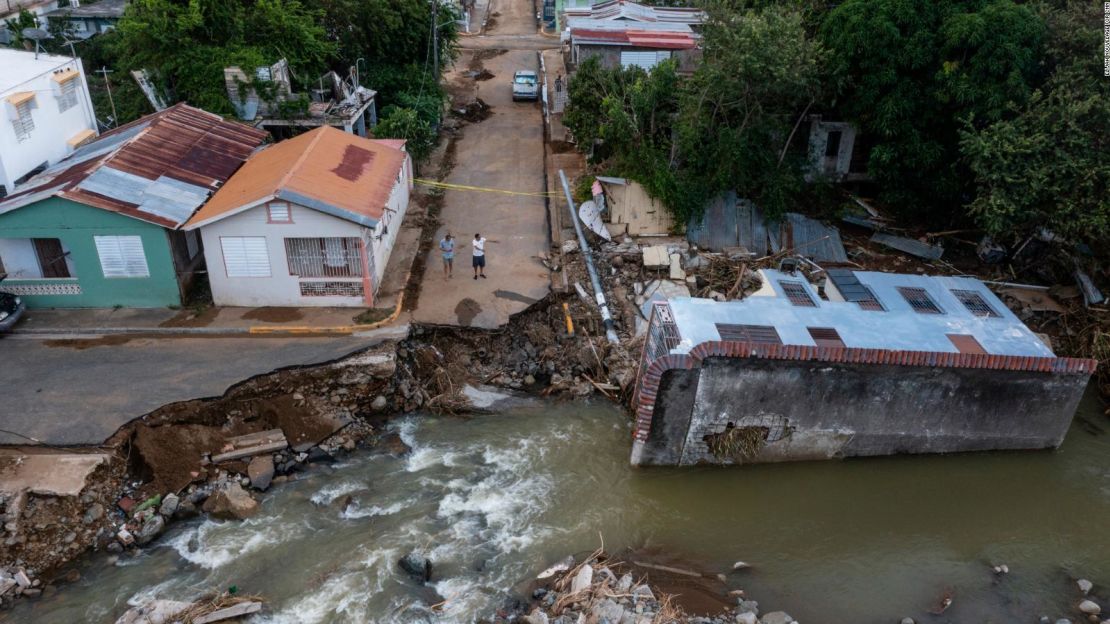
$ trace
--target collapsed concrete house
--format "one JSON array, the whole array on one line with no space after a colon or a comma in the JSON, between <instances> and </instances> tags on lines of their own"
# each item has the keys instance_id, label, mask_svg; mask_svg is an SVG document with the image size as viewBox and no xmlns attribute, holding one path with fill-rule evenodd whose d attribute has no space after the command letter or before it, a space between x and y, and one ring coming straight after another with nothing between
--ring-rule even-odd
<instances>
[{"instance_id":1,"label":"collapsed concrete house","mask_svg":"<svg viewBox=\"0 0 1110 624\"><path fill-rule=\"evenodd\" d=\"M762 287L744 300L720 303L705 299L683 298L657 303L653 307L634 400L637 413L631 462L635 465L735 464L897 454L1055 448L1062 442L1097 361L1058 357L981 282L973 278L908 275L829 269L824 285L817 289L799 274L770 270L761 271Z\"/></svg>"},{"instance_id":2,"label":"collapsed concrete house","mask_svg":"<svg viewBox=\"0 0 1110 624\"><path fill-rule=\"evenodd\" d=\"M286 59L282 59L272 65L257 68L251 77L238 66L224 68L225 86L230 100L240 119L279 136L282 128L294 128L309 129L324 126L332 126L365 138L377 122L376 92L361 85L357 70L352 66L349 77L343 78L334 72L329 72L317 78L310 95L293 93L292 74Z\"/></svg>"}]
</instances>

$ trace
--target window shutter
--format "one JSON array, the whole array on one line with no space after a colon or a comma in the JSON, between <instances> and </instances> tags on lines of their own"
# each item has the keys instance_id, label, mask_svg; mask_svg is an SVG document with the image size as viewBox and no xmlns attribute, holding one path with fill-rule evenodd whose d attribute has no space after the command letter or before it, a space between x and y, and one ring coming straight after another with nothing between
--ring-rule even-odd
<instances>
[{"instance_id":1,"label":"window shutter","mask_svg":"<svg viewBox=\"0 0 1110 624\"><path fill-rule=\"evenodd\" d=\"M270 277L271 275L267 244L265 237L220 237L227 277Z\"/></svg>"},{"instance_id":2,"label":"window shutter","mask_svg":"<svg viewBox=\"0 0 1110 624\"><path fill-rule=\"evenodd\" d=\"M660 62L670 57L670 52L664 52L658 53L654 51L641 52L633 51L621 51L621 64L623 68L627 68L635 66L648 70L652 69Z\"/></svg>"},{"instance_id":3,"label":"window shutter","mask_svg":"<svg viewBox=\"0 0 1110 624\"><path fill-rule=\"evenodd\" d=\"M94 240L100 260L103 274L105 278L124 278L149 277L149 270L140 236L94 236Z\"/></svg>"},{"instance_id":4,"label":"window shutter","mask_svg":"<svg viewBox=\"0 0 1110 624\"><path fill-rule=\"evenodd\" d=\"M290 210L289 204L284 202L272 202L268 204L269 216L269 221L273 223L287 223L291 221Z\"/></svg>"}]
</instances>

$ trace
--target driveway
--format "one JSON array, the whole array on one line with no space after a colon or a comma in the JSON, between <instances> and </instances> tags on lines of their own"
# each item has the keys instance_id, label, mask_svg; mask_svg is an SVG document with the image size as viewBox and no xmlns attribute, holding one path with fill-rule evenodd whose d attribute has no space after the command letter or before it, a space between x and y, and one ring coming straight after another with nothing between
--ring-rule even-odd
<instances>
[{"instance_id":1,"label":"driveway","mask_svg":"<svg viewBox=\"0 0 1110 624\"><path fill-rule=\"evenodd\" d=\"M486 50L464 50L448 78L455 105L473 100L475 94L493 109L489 118L467 124L455 144L456 166L443 182L488 190L446 190L440 217L442 225L435 238L437 243L448 230L458 239L454 278L447 281L443 276L438 244L430 252L418 302L411 319L420 323L497 328L506 324L511 316L547 295L550 275L538 258L548 247L544 190L544 152L542 110L537 102L512 102L510 81L516 69L539 70L535 49L508 49L501 53L485 44L492 42L509 46L516 40L534 48L535 25L533 3L529 0L499 0L492 3L497 23L483 36L465 38L465 45ZM487 279L473 279L469 243L478 232L486 239ZM494 75L484 81L467 74L479 65Z\"/></svg>"},{"instance_id":2,"label":"driveway","mask_svg":"<svg viewBox=\"0 0 1110 624\"><path fill-rule=\"evenodd\" d=\"M327 362L395 336L392 328L358 337L326 338L142 338L122 336L75 340L43 340L19 334L0 338L0 383L4 389L0 410L0 444L25 444L29 441L10 432L58 445L93 445L101 443L127 422L172 402L222 395L230 387L251 377L285 367Z\"/></svg>"}]
</instances>

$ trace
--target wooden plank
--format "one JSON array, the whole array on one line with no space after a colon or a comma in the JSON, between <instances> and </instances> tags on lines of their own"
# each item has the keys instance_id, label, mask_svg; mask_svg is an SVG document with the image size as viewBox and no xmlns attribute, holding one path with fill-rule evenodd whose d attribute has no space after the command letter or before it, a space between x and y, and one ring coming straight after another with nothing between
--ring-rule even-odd
<instances>
[{"instance_id":1,"label":"wooden plank","mask_svg":"<svg viewBox=\"0 0 1110 624\"><path fill-rule=\"evenodd\" d=\"M265 453L272 453L287 448L288 444L284 438L280 441L236 450L216 455L212 457L211 462L216 463L248 457Z\"/></svg>"},{"instance_id":2,"label":"wooden plank","mask_svg":"<svg viewBox=\"0 0 1110 624\"><path fill-rule=\"evenodd\" d=\"M226 441L238 449L248 446L253 446L265 443L270 443L278 441L284 441L285 437L282 429L274 429L228 438Z\"/></svg>"},{"instance_id":3,"label":"wooden plank","mask_svg":"<svg viewBox=\"0 0 1110 624\"><path fill-rule=\"evenodd\" d=\"M194 624L208 624L229 619L243 616L259 612L262 606L262 602L243 602L193 619Z\"/></svg>"}]
</instances>

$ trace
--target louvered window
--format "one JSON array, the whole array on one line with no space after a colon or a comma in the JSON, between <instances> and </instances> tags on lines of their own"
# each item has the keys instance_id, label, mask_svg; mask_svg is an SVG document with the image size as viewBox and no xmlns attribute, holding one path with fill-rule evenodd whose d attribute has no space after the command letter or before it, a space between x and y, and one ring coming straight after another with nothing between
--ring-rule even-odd
<instances>
[{"instance_id":1,"label":"louvered window","mask_svg":"<svg viewBox=\"0 0 1110 624\"><path fill-rule=\"evenodd\" d=\"M231 278L241 278L270 277L271 273L266 239L262 237L220 237L221 244L227 276Z\"/></svg>"},{"instance_id":2,"label":"louvered window","mask_svg":"<svg viewBox=\"0 0 1110 624\"><path fill-rule=\"evenodd\" d=\"M782 344L781 338L773 326L735 324L725 324L717 323L716 328L722 341L748 342L758 344Z\"/></svg>"},{"instance_id":3,"label":"louvered window","mask_svg":"<svg viewBox=\"0 0 1110 624\"><path fill-rule=\"evenodd\" d=\"M149 277L149 270L143 247L141 236L94 236L94 240L102 268L104 278L134 278Z\"/></svg>"},{"instance_id":4,"label":"louvered window","mask_svg":"<svg viewBox=\"0 0 1110 624\"><path fill-rule=\"evenodd\" d=\"M268 204L268 219L270 223L292 223L290 205L285 202L272 202Z\"/></svg>"},{"instance_id":5,"label":"louvered window","mask_svg":"<svg viewBox=\"0 0 1110 624\"><path fill-rule=\"evenodd\" d=\"M942 314L942 311L923 288L909 287L897 287L898 291L915 312L926 314Z\"/></svg>"},{"instance_id":6,"label":"louvered window","mask_svg":"<svg viewBox=\"0 0 1110 624\"><path fill-rule=\"evenodd\" d=\"M836 330L832 328L820 328L808 327L808 332L818 347L844 347L845 345Z\"/></svg>"},{"instance_id":7,"label":"louvered window","mask_svg":"<svg viewBox=\"0 0 1110 624\"><path fill-rule=\"evenodd\" d=\"M779 284L792 305L803 307L817 307L816 303L811 296L806 288L802 283L793 281L780 281Z\"/></svg>"},{"instance_id":8,"label":"louvered window","mask_svg":"<svg viewBox=\"0 0 1110 624\"><path fill-rule=\"evenodd\" d=\"M72 78L65 81L60 84L60 93L57 98L58 106L60 112L64 112L77 105L78 99L78 88L79 82L76 78Z\"/></svg>"},{"instance_id":9,"label":"louvered window","mask_svg":"<svg viewBox=\"0 0 1110 624\"><path fill-rule=\"evenodd\" d=\"M13 127L18 141L21 142L29 139L31 132L35 129L32 113L33 100L27 100L16 105L16 118L12 120Z\"/></svg>"},{"instance_id":10,"label":"louvered window","mask_svg":"<svg viewBox=\"0 0 1110 624\"><path fill-rule=\"evenodd\" d=\"M1000 314L993 309L982 296L980 293L972 290L951 290L952 294L974 315L984 317L1000 317Z\"/></svg>"}]
</instances>

